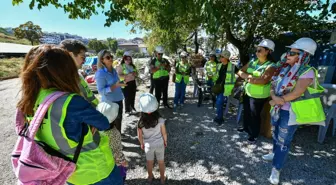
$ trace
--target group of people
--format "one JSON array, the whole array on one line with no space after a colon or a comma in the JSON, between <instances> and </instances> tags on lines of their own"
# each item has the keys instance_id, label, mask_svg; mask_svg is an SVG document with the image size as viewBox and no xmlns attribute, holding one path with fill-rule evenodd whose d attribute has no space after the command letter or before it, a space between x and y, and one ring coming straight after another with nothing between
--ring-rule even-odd
<instances>
[{"instance_id":1,"label":"group of people","mask_svg":"<svg viewBox=\"0 0 336 185\"><path fill-rule=\"evenodd\" d=\"M273 161L273 167L269 181L273 184L279 184L280 172L283 167L290 148L291 142L298 126L307 124L312 125L324 125L325 117L320 98L321 93L325 90L319 84L317 79L318 75L317 70L308 64L314 55L317 48L316 42L309 38L301 38L294 42L292 45L286 47L290 49L283 56L282 60L277 62L273 59L272 54L275 49L274 41L267 39L262 40L256 47L256 53L257 59L246 64L240 70L230 62L230 52L225 50L219 56L219 62L215 53L210 53L210 60L206 62L204 67L205 75L205 81L208 91L215 94L216 98L216 116L213 121L221 125L223 122L223 108L225 100L228 96L232 96L236 98L235 92L240 91L238 98L242 96L244 119L242 127L238 128L237 131L248 133L248 142L252 144L256 143L260 130L262 120L261 115L263 108L267 102L273 107L270 112L273 137L273 148L272 153L262 156L262 158L269 161ZM172 76L175 83L175 89L174 108L179 106L183 108L186 84L188 84L191 72L191 67L186 58L187 53L183 51L180 55L181 60L175 64L175 75Z\"/></svg>"},{"instance_id":2,"label":"group of people","mask_svg":"<svg viewBox=\"0 0 336 185\"><path fill-rule=\"evenodd\" d=\"M129 53L125 53L119 66L113 68L113 55L107 50L102 50L98 55L97 71L95 75L98 91L102 98L100 104L78 71L85 59L86 46L75 40L64 40L58 45L42 45L34 47L26 56L21 75L22 85L22 96L17 105L18 109L23 112L28 123L32 120L38 107L48 95L58 91L67 92L55 101L48 109L48 114L43 121L43 127L39 128L35 139L43 142L59 152L69 157L73 156L72 152L77 146L84 134L83 146L76 164L77 168L68 180L68 184L93 184L97 185L112 184L124 184L128 164L122 152L121 133L123 106L123 102L125 98L125 112L129 114L136 112L134 104L135 102L137 70ZM243 87L244 123L238 131L248 133L248 142L255 143L259 135L261 120L260 113L265 103L271 103L271 117L273 137L273 152L262 157L266 160L273 161L273 168L269 179L272 184L279 184L280 171L283 167L295 132L299 125L308 124L316 124L323 125L325 117L319 97L323 89L317 82L317 70L308 65L317 47L316 42L309 38L301 38L291 45L283 60L276 63L271 56L276 46L270 39L265 39L258 45L256 53L258 59L247 64L239 70L230 62L230 51L223 51L218 62L215 54L211 54L210 59L205 65L206 83L216 96L216 116L213 120L219 124L223 123L223 109L225 97L230 96L236 88ZM155 96L149 93L142 94L139 99L139 108L140 116L138 124L138 137L141 147L146 153L148 180L151 184L155 178L152 171L155 155L159 163L161 184L165 184L166 180L165 173L164 152L167 145L167 134L164 120L158 111L161 99L163 95L163 105L170 108L167 99L167 90L169 81L170 63L162 57L164 52L162 47L156 47L156 56L150 63L151 70L155 91ZM180 55L181 60L174 65L175 71L173 78L175 85L174 109L184 106L186 86L189 82L191 71L191 66L187 59L187 53L183 51ZM236 75L244 81L242 85L236 83Z\"/></svg>"},{"instance_id":3,"label":"group of people","mask_svg":"<svg viewBox=\"0 0 336 185\"><path fill-rule=\"evenodd\" d=\"M39 106L44 104L48 97L58 92L66 92L51 104L36 134L35 140L43 143L55 151L48 155L63 156L68 160L75 158L77 151L77 146L81 146L78 159L73 159L76 164L76 169L67 180L68 184L122 185L125 181L128 164L122 152L121 135L121 126L123 101L124 97L134 95L136 88L134 80L137 72L129 55L125 54L120 66L122 68L117 70L112 67L113 57L109 51L104 50L98 53L98 69L95 75L99 93L103 96L100 104L78 71L85 60L85 54L87 50L84 44L76 40L68 39L63 41L58 45L41 45L33 47L25 57L24 64L21 75L22 85L21 89L22 95L17 105L17 109L23 113L25 122L30 130L29 124L35 117L40 115L35 114ZM155 97L150 94L143 94L140 99L139 140L141 144L141 148L145 150L149 175L148 180L152 181L154 177L151 170L154 162L154 155L158 157L160 167L161 183L165 184L164 148L167 144L167 136L164 125L164 120L157 111L158 105ZM19 183L40 183L47 179L35 179L31 177L29 182L18 173ZM134 111L134 98L132 97L125 102L126 111ZM19 130L18 135L24 138L23 130ZM22 168L14 164L13 168ZM23 124L18 128L26 128Z\"/></svg>"}]
</instances>

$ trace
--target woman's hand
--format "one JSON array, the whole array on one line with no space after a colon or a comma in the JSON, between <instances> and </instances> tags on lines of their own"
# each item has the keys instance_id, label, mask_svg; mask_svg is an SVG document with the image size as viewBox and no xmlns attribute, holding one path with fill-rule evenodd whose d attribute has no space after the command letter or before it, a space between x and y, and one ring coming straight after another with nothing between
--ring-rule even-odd
<instances>
[{"instance_id":1,"label":"woman's hand","mask_svg":"<svg viewBox=\"0 0 336 185\"><path fill-rule=\"evenodd\" d=\"M164 142L164 146L167 147L167 141L165 140Z\"/></svg>"},{"instance_id":2,"label":"woman's hand","mask_svg":"<svg viewBox=\"0 0 336 185\"><path fill-rule=\"evenodd\" d=\"M111 85L111 90L113 90L119 87L125 87L128 85L124 83L120 83L119 81L115 84Z\"/></svg>"},{"instance_id":3,"label":"woman's hand","mask_svg":"<svg viewBox=\"0 0 336 185\"><path fill-rule=\"evenodd\" d=\"M276 104L274 100L270 100L272 101L269 101L269 103L271 106L275 106Z\"/></svg>"},{"instance_id":4,"label":"woman's hand","mask_svg":"<svg viewBox=\"0 0 336 185\"><path fill-rule=\"evenodd\" d=\"M272 98L272 99L276 105L284 105L285 103L284 99L280 97L276 96L275 96L273 97Z\"/></svg>"},{"instance_id":5,"label":"woman's hand","mask_svg":"<svg viewBox=\"0 0 336 185\"><path fill-rule=\"evenodd\" d=\"M144 144L140 144L141 149L144 150Z\"/></svg>"}]
</instances>

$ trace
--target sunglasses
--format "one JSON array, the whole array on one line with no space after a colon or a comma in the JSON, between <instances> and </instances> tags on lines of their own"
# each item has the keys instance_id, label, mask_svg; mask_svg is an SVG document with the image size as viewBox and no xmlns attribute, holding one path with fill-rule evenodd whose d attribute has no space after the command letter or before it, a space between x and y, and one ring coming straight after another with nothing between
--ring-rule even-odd
<instances>
[{"instance_id":1,"label":"sunglasses","mask_svg":"<svg viewBox=\"0 0 336 185\"><path fill-rule=\"evenodd\" d=\"M163 53L158 53L158 55L163 55Z\"/></svg>"},{"instance_id":2,"label":"sunglasses","mask_svg":"<svg viewBox=\"0 0 336 185\"><path fill-rule=\"evenodd\" d=\"M111 56L105 56L104 58L108 60L110 60L114 58Z\"/></svg>"},{"instance_id":3,"label":"sunglasses","mask_svg":"<svg viewBox=\"0 0 336 185\"><path fill-rule=\"evenodd\" d=\"M295 56L301 54L299 52L289 51L288 50L287 55L291 56Z\"/></svg>"}]
</instances>

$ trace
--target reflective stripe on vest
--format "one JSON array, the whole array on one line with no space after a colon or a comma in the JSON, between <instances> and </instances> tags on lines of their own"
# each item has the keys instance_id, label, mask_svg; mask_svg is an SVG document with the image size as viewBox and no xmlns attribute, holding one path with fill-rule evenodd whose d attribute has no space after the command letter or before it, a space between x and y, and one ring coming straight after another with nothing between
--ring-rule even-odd
<instances>
[{"instance_id":1,"label":"reflective stripe on vest","mask_svg":"<svg viewBox=\"0 0 336 185\"><path fill-rule=\"evenodd\" d=\"M264 85L247 83L246 81L245 86L245 91L247 95L253 98L268 98L270 95L271 84L270 82ZM252 62L251 61L247 70L247 73L251 74L255 77L259 77L262 76L262 75L271 64L272 63L268 61L263 64L257 68L257 63L258 65L259 60Z\"/></svg>"},{"instance_id":2,"label":"reflective stripe on vest","mask_svg":"<svg viewBox=\"0 0 336 185\"><path fill-rule=\"evenodd\" d=\"M302 96L295 100L290 102L291 103L291 107L296 117L296 122L300 124L306 124L320 122L324 121L326 119L325 114L323 110L323 106L320 97L321 97L321 93L324 92L324 88L319 84L318 79L318 73L316 69L312 67L307 66L307 70L305 70L302 74L298 75L301 76L305 74L311 70L311 69L314 70L315 75L315 79L313 84L312 87L309 86L306 91L302 94ZM296 84L294 84L294 86L292 90L294 90Z\"/></svg>"},{"instance_id":3,"label":"reflective stripe on vest","mask_svg":"<svg viewBox=\"0 0 336 185\"><path fill-rule=\"evenodd\" d=\"M189 82L189 75L184 75L176 73L176 76L175 83L180 83L182 81L182 77L183 79L185 84L188 84ZM189 64L187 63L188 64L183 64L183 62L179 62L176 67L178 68L178 70L184 73L186 73L190 68Z\"/></svg>"},{"instance_id":4,"label":"reflective stripe on vest","mask_svg":"<svg viewBox=\"0 0 336 185\"><path fill-rule=\"evenodd\" d=\"M97 98L95 97L93 93L88 86L88 85L82 77L80 75L80 85L79 85L81 93L82 93L83 97L95 107L97 106L99 102Z\"/></svg>"},{"instance_id":5,"label":"reflective stripe on vest","mask_svg":"<svg viewBox=\"0 0 336 185\"><path fill-rule=\"evenodd\" d=\"M69 177L68 182L78 185L93 184L102 180L109 176L113 169L115 164L111 149L110 149L108 140L109 140L107 136L98 132L96 132L93 136L91 130L88 125L88 131L84 138L83 144L80 155L76 164L77 167L75 172ZM50 107L43 121L43 123L37 133L35 139L44 142L54 149L64 154L69 158L73 158L78 143L68 138L63 124L66 117L68 105L75 94L71 94L69 95L65 95L56 100ZM33 111L36 111L39 104L51 93L55 91L51 89L42 89L39 94Z\"/></svg>"},{"instance_id":6,"label":"reflective stripe on vest","mask_svg":"<svg viewBox=\"0 0 336 185\"><path fill-rule=\"evenodd\" d=\"M157 79L163 77L169 76L169 72L162 67L160 67L160 69L153 74L153 79ZM156 59L155 66L157 69L161 63L161 62ZM164 61L162 58L162 62Z\"/></svg>"},{"instance_id":7,"label":"reflective stripe on vest","mask_svg":"<svg viewBox=\"0 0 336 185\"><path fill-rule=\"evenodd\" d=\"M216 75L217 71L217 65L215 61L208 61L207 63L206 61L205 67L206 75L205 79L208 80L208 76L212 76L214 77ZM217 80L213 78L212 77L212 81L214 82Z\"/></svg>"}]
</instances>

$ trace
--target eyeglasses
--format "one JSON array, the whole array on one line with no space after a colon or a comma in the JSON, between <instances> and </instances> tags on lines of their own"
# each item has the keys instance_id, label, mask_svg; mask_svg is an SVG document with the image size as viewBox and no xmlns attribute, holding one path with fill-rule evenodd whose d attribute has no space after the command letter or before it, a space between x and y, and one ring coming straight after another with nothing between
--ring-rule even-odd
<instances>
[{"instance_id":1,"label":"eyeglasses","mask_svg":"<svg viewBox=\"0 0 336 185\"><path fill-rule=\"evenodd\" d=\"M287 55L292 56L299 55L300 53L299 52L289 51L288 50Z\"/></svg>"},{"instance_id":2,"label":"eyeglasses","mask_svg":"<svg viewBox=\"0 0 336 185\"><path fill-rule=\"evenodd\" d=\"M104 58L108 60L112 60L114 58L111 56L105 56Z\"/></svg>"},{"instance_id":3,"label":"eyeglasses","mask_svg":"<svg viewBox=\"0 0 336 185\"><path fill-rule=\"evenodd\" d=\"M156 53L159 55L163 55L163 53Z\"/></svg>"}]
</instances>

